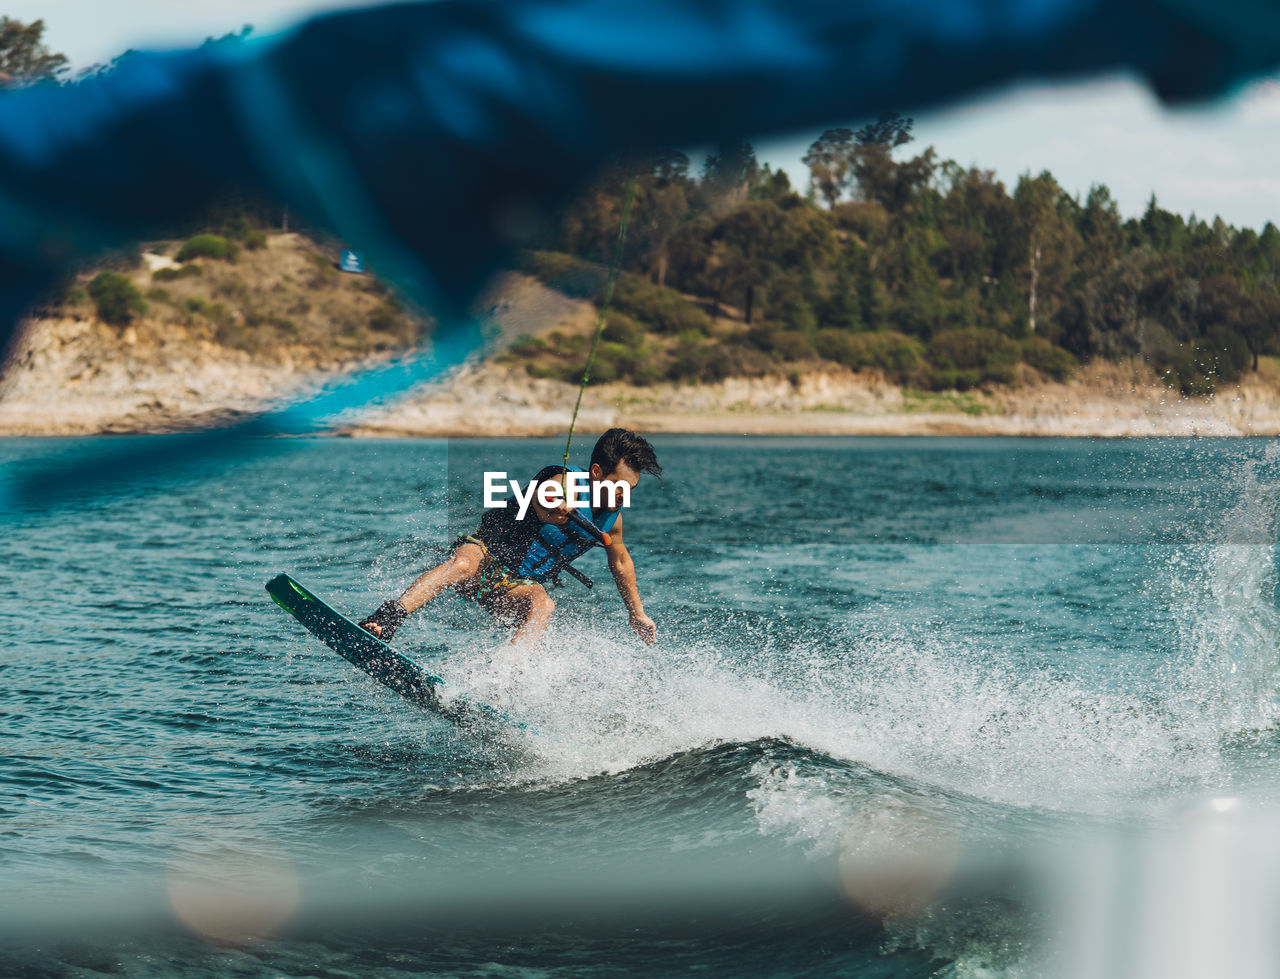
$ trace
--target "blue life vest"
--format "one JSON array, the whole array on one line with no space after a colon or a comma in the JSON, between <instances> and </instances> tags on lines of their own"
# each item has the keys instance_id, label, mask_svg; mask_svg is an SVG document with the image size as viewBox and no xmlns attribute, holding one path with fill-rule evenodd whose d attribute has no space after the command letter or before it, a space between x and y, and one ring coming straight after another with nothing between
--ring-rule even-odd
<instances>
[{"instance_id":1,"label":"blue life vest","mask_svg":"<svg viewBox=\"0 0 1280 979\"><path fill-rule=\"evenodd\" d=\"M514 571L515 576L542 582L556 578L560 570L597 544L595 539L570 521L561 526L547 523L542 524L519 565ZM616 522L620 511L606 511L597 515L591 507L576 511L602 531L609 532ZM561 472L563 467L558 465L541 470L536 478L539 484ZM569 466L569 472L583 472L581 468Z\"/></svg>"}]
</instances>

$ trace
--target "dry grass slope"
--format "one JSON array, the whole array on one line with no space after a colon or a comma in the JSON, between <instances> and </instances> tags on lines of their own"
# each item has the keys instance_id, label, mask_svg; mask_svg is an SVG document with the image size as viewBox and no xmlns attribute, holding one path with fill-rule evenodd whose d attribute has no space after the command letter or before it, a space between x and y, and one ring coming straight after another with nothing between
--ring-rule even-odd
<instances>
[{"instance_id":1,"label":"dry grass slope","mask_svg":"<svg viewBox=\"0 0 1280 979\"><path fill-rule=\"evenodd\" d=\"M176 262L182 241L153 242L145 246L141 264L124 272L145 299L145 309L128 324L108 325L98 315L88 287L98 270L85 271L71 286L63 303L46 307L30 325L0 380L0 434L87 434L103 431L164 431L218 421L262 406L324 375L411 345L430 325L401 308L386 288L372 276L353 276L338 272L333 257L299 234L266 236L260 248L240 251L234 261L205 257Z\"/></svg>"}]
</instances>

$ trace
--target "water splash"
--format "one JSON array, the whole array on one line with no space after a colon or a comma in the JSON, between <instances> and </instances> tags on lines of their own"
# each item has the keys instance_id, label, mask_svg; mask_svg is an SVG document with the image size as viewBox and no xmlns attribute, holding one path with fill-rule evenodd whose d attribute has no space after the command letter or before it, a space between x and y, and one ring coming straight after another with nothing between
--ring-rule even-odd
<instances>
[{"instance_id":1,"label":"water splash","mask_svg":"<svg viewBox=\"0 0 1280 979\"><path fill-rule=\"evenodd\" d=\"M1023 656L944 626L869 633L862 625L792 641L783 648L740 648L750 637L688 635L648 650L592 621L563 620L545 647L521 653L505 649L458 652L441 669L479 699L491 698L532 725L536 760L519 777L554 781L622 771L708 744L783 739L808 748L811 758L753 796L762 827L816 839L866 800L858 799L834 816L831 795L806 791L813 767L832 762L899 776L943 794L962 795L1005 806L1088 814L1154 813L1184 795L1228 783L1232 776L1222 743L1240 732L1267 726L1276 720L1275 678L1280 619L1271 596L1276 586L1274 543L1280 509L1280 448L1245 458L1216 489L1228 502L1199 543L1182 548L1169 562L1153 562L1151 590L1169 602L1167 648L1134 648L1131 655L1161 660L1157 683L1133 689L1114 685L1088 649L1068 650L1047 666L1031 667Z\"/></svg>"},{"instance_id":2,"label":"water splash","mask_svg":"<svg viewBox=\"0 0 1280 979\"><path fill-rule=\"evenodd\" d=\"M1187 662L1164 671L1172 709L1207 742L1236 732L1273 726L1280 714L1276 691L1280 645L1280 612L1276 606L1277 573L1275 552L1280 513L1280 445L1268 444L1260 457L1245 459L1231 482L1239 486L1238 499L1226 509L1200 545L1178 551L1169 562L1171 619L1177 652Z\"/></svg>"}]
</instances>

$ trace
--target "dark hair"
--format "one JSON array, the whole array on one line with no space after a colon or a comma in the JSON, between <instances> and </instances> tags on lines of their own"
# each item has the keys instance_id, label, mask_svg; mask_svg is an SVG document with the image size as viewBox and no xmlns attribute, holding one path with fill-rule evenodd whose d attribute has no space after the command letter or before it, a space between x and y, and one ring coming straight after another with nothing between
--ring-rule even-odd
<instances>
[{"instance_id":1,"label":"dark hair","mask_svg":"<svg viewBox=\"0 0 1280 979\"><path fill-rule=\"evenodd\" d=\"M660 478L663 468L658 464L655 451L646 439L634 432L621 428L612 428L599 437L593 449L590 460L592 464L599 464L603 473L608 474L615 470L619 461L623 461L638 473L649 473Z\"/></svg>"}]
</instances>

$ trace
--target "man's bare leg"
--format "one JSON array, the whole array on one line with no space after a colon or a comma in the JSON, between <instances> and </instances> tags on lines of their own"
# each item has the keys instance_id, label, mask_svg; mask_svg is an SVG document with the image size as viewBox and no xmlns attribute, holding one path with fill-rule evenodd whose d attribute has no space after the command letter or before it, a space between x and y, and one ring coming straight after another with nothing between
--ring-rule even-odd
<instances>
[{"instance_id":1,"label":"man's bare leg","mask_svg":"<svg viewBox=\"0 0 1280 979\"><path fill-rule=\"evenodd\" d=\"M475 544L463 543L457 547L447 561L428 570L412 583L398 600L407 613L412 613L431 601L447 588L453 587L466 581L476 574L483 560L484 554L482 548ZM376 636L382 636L382 629L377 623L369 622L362 626Z\"/></svg>"},{"instance_id":2,"label":"man's bare leg","mask_svg":"<svg viewBox=\"0 0 1280 979\"><path fill-rule=\"evenodd\" d=\"M463 543L456 548L449 560L427 571L412 583L398 600L410 614L433 600L444 590L462 583L476 574L483 560L484 552L477 544Z\"/></svg>"},{"instance_id":3,"label":"man's bare leg","mask_svg":"<svg viewBox=\"0 0 1280 979\"><path fill-rule=\"evenodd\" d=\"M555 604L541 584L528 584L513 588L492 604L493 611L502 618L510 620L518 626L511 640L513 646L536 640L541 637L548 627Z\"/></svg>"}]
</instances>

